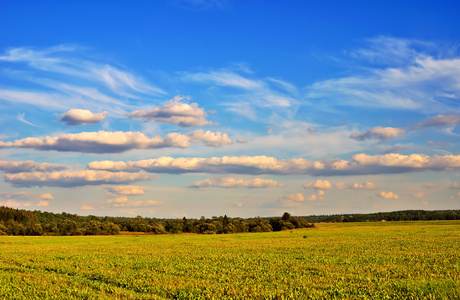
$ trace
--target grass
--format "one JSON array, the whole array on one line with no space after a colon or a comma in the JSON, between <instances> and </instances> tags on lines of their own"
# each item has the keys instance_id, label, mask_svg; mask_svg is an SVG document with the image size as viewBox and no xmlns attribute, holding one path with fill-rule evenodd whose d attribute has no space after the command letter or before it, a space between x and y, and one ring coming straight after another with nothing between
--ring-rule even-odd
<instances>
[{"instance_id":1,"label":"grass","mask_svg":"<svg viewBox=\"0 0 460 300\"><path fill-rule=\"evenodd\" d=\"M318 229L312 229L267 233L223 235L194 235L74 237L0 237L0 299L239 299L243 298L280 299L460 299L460 221L435 221L431 222L409 222L318 224Z\"/></svg>"}]
</instances>

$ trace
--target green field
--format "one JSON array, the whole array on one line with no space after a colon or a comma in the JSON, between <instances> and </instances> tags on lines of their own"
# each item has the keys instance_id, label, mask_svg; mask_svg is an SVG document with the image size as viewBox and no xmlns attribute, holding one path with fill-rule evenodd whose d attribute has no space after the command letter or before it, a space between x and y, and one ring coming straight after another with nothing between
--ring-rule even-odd
<instances>
[{"instance_id":1,"label":"green field","mask_svg":"<svg viewBox=\"0 0 460 300\"><path fill-rule=\"evenodd\" d=\"M258 298L265 299L460 299L460 221L353 223L317 224L317 228L311 229L277 232L222 235L177 235L46 237L0 237L0 299L224 299Z\"/></svg>"}]
</instances>

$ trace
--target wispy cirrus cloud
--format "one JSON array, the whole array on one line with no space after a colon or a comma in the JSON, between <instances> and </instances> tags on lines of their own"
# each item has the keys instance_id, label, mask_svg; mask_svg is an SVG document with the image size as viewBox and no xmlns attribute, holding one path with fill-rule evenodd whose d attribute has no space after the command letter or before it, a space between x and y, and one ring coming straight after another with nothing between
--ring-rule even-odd
<instances>
[{"instance_id":1,"label":"wispy cirrus cloud","mask_svg":"<svg viewBox=\"0 0 460 300\"><path fill-rule=\"evenodd\" d=\"M356 75L320 81L308 87L306 95L308 99L325 99L341 106L351 106L369 108L384 108L402 110L417 110L429 113L450 110L458 111L452 99L460 99L460 58L444 53L442 49L436 48L433 44L412 40L389 37L379 37L369 41L370 47L353 51L349 54L353 57L366 60L365 68L359 67L355 70ZM334 101L333 99L340 99L340 103Z\"/></svg>"},{"instance_id":2,"label":"wispy cirrus cloud","mask_svg":"<svg viewBox=\"0 0 460 300\"><path fill-rule=\"evenodd\" d=\"M180 74L182 80L188 82L192 82L210 85L220 89L226 89L231 92L232 96L224 97L228 99L220 104L228 107L228 110L253 120L257 119L257 111L261 109L271 109L276 108L288 110L299 105L300 101L298 92L295 86L282 80L270 78L263 79L257 78L250 78L251 74L238 74L235 70L223 69L224 70L194 73L184 72ZM219 95L222 97L222 90Z\"/></svg>"},{"instance_id":3,"label":"wispy cirrus cloud","mask_svg":"<svg viewBox=\"0 0 460 300\"><path fill-rule=\"evenodd\" d=\"M19 113L17 117L17 120L24 123L32 126L36 127L38 126L30 122L25 119L25 113Z\"/></svg>"},{"instance_id":4,"label":"wispy cirrus cloud","mask_svg":"<svg viewBox=\"0 0 460 300\"><path fill-rule=\"evenodd\" d=\"M112 103L107 109L116 114L120 115L129 104L129 99L142 99L148 96L167 94L163 90L147 82L140 77L100 61L83 58L82 54L88 50L77 46L62 45L43 49L31 48L11 48L0 55L0 63L15 71L3 73L12 80L16 80L16 84L10 84L8 89L0 88L0 99L15 103L30 104L48 110L68 110L73 108L88 109L96 111L104 108L104 104ZM22 88L24 81L29 81L37 87L33 90Z\"/></svg>"}]
</instances>

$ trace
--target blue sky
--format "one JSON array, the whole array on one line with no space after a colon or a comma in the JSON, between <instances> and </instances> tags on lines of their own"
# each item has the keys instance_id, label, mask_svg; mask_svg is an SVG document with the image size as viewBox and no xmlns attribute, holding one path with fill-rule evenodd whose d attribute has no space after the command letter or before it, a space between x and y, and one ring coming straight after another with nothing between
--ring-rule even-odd
<instances>
[{"instance_id":1,"label":"blue sky","mask_svg":"<svg viewBox=\"0 0 460 300\"><path fill-rule=\"evenodd\" d=\"M167 217L228 215L245 217L281 215L285 210L297 215L373 212L409 209L460 209L459 100L460 96L459 5L456 1L352 1L293 1L288 4L272 1L177 0L165 1L31 2L1 1L0 26L0 205L22 208L95 215Z\"/></svg>"}]
</instances>

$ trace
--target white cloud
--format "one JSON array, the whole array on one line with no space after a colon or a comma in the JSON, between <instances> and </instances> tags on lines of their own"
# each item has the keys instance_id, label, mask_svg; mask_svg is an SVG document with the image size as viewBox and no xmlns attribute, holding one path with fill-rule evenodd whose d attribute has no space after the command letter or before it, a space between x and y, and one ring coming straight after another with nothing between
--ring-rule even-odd
<instances>
[{"instance_id":1,"label":"white cloud","mask_svg":"<svg viewBox=\"0 0 460 300\"><path fill-rule=\"evenodd\" d=\"M398 137L406 132L404 129L391 127L375 127L370 129L364 133L354 133L350 135L350 138L360 141L363 141L369 139L377 139L381 141L385 141L390 139L394 139Z\"/></svg>"},{"instance_id":2,"label":"white cloud","mask_svg":"<svg viewBox=\"0 0 460 300\"><path fill-rule=\"evenodd\" d=\"M231 178L227 177L221 178L210 178L199 181L193 183L188 187L195 188L217 187L224 188L238 188L242 187L249 188L258 188L279 187L283 187L285 184L281 184L274 180L264 179L260 178L256 178L249 180Z\"/></svg>"},{"instance_id":3,"label":"white cloud","mask_svg":"<svg viewBox=\"0 0 460 300\"><path fill-rule=\"evenodd\" d=\"M380 196L381 198L388 199L397 199L400 197L392 192L381 191L381 192L376 195Z\"/></svg>"},{"instance_id":4,"label":"white cloud","mask_svg":"<svg viewBox=\"0 0 460 300\"><path fill-rule=\"evenodd\" d=\"M354 183L350 188L354 190L372 190L377 188L377 187L374 183L366 181L364 184L362 184Z\"/></svg>"},{"instance_id":5,"label":"white cloud","mask_svg":"<svg viewBox=\"0 0 460 300\"><path fill-rule=\"evenodd\" d=\"M324 159L320 161L314 161L301 158L279 160L273 157L263 156L229 156L206 158L182 158L162 157L155 159L125 162L121 161L95 161L88 164L88 168L98 170L135 172L142 170L149 172L174 174L196 172L223 174L227 173L242 174L266 174L289 175L309 174L315 176L352 175L404 173L422 171L442 171L460 168L460 155L430 156L422 154L400 155L402 154L368 155L364 153L353 155L351 160L333 159Z\"/></svg>"},{"instance_id":6,"label":"white cloud","mask_svg":"<svg viewBox=\"0 0 460 300\"><path fill-rule=\"evenodd\" d=\"M308 183L303 185L304 188L309 188L320 189L324 190L325 189L331 189L332 187L329 181L325 180L317 180L317 181L313 183L314 182L310 182Z\"/></svg>"},{"instance_id":7,"label":"white cloud","mask_svg":"<svg viewBox=\"0 0 460 300\"><path fill-rule=\"evenodd\" d=\"M62 115L60 119L60 120L68 125L90 125L99 123L103 121L107 115L107 112L97 113L95 114L88 110L80 109L72 109Z\"/></svg>"},{"instance_id":8,"label":"white cloud","mask_svg":"<svg viewBox=\"0 0 460 300\"><path fill-rule=\"evenodd\" d=\"M108 191L111 193L122 195L144 195L145 193L146 188L137 186L116 186L108 188Z\"/></svg>"},{"instance_id":9,"label":"white cloud","mask_svg":"<svg viewBox=\"0 0 460 300\"><path fill-rule=\"evenodd\" d=\"M20 187L43 186L72 187L90 185L115 184L123 184L138 181L153 180L158 178L158 176L153 174L138 173L116 172L85 170L86 171L63 172L54 172L50 173L38 172L28 173L6 174L4 177L5 182L9 182L14 186Z\"/></svg>"},{"instance_id":10,"label":"white cloud","mask_svg":"<svg viewBox=\"0 0 460 300\"><path fill-rule=\"evenodd\" d=\"M38 163L31 161L0 161L0 171L7 173L18 173L22 172L43 171L58 171L67 169L67 166L57 164L43 163Z\"/></svg>"},{"instance_id":11,"label":"white cloud","mask_svg":"<svg viewBox=\"0 0 460 300\"><path fill-rule=\"evenodd\" d=\"M42 139L29 137L24 139L16 140L13 142L6 142L0 141L0 147L6 147L29 148L40 150L71 151L89 153L118 153L134 149L152 149L169 147L184 148L189 147L191 142L198 142L202 141L206 146L218 146L224 144L230 144L232 143L227 134L219 132L215 133L208 131L197 130L184 135L179 133L169 133L164 138L158 137L149 138L140 132L110 132L106 131L90 132L84 132L73 134L66 134L55 137L48 136Z\"/></svg>"},{"instance_id":12,"label":"white cloud","mask_svg":"<svg viewBox=\"0 0 460 300\"><path fill-rule=\"evenodd\" d=\"M137 110L128 114L129 117L138 118L148 121L176 124L182 127L215 125L220 125L207 120L206 119L207 114L203 108L199 108L197 103L191 103L191 104L180 102L185 99L189 100L191 98L187 97L176 96L163 106L154 107L152 110Z\"/></svg>"}]
</instances>

